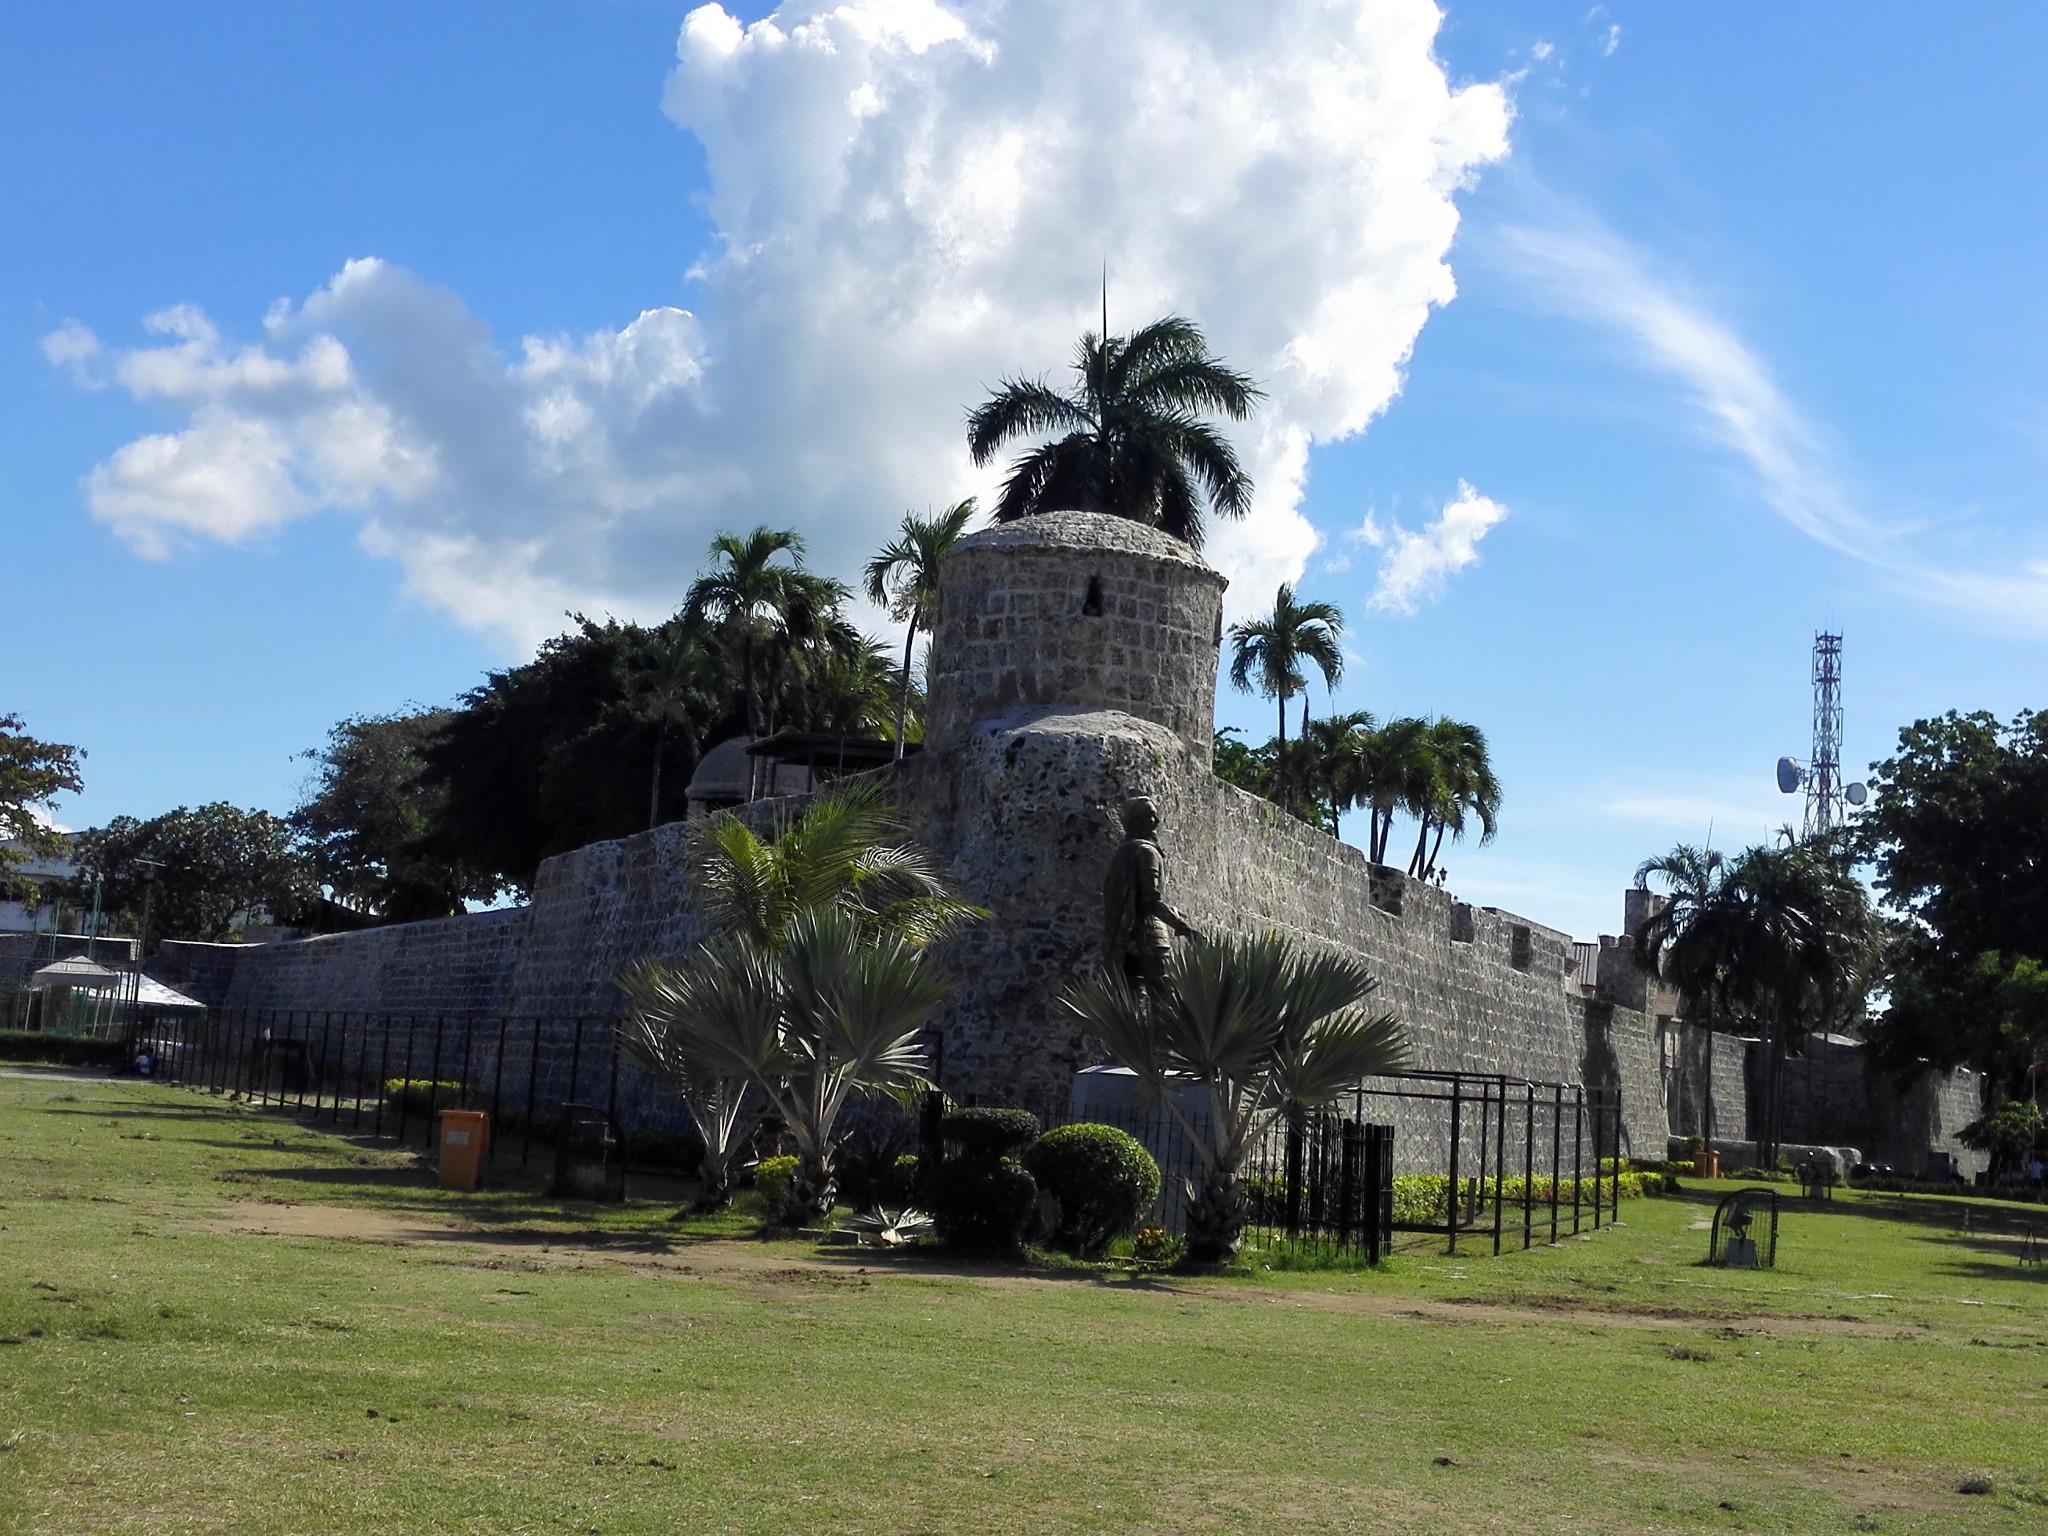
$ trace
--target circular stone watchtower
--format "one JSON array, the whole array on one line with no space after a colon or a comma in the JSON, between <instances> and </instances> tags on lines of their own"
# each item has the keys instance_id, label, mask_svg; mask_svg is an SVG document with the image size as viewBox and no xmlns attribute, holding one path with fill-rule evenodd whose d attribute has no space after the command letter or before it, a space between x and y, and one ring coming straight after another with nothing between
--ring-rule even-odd
<instances>
[{"instance_id":1,"label":"circular stone watchtower","mask_svg":"<svg viewBox=\"0 0 2048 1536\"><path fill-rule=\"evenodd\" d=\"M1162 725L1179 735L1205 764L1211 754L1224 579L1183 542L1138 522L1102 514L1067 511L1025 517L961 539L941 566L938 617L932 643L926 745L936 749L958 742L978 724L1045 709L1115 710Z\"/></svg>"}]
</instances>

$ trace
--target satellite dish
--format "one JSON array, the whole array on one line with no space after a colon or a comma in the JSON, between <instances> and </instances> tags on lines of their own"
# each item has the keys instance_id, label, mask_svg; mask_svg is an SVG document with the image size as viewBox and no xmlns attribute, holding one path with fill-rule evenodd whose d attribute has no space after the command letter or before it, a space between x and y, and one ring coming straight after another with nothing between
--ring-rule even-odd
<instances>
[{"instance_id":1,"label":"satellite dish","mask_svg":"<svg viewBox=\"0 0 2048 1536\"><path fill-rule=\"evenodd\" d=\"M1777 784L1780 791L1788 794L1796 792L1801 786L1803 776L1799 766L1795 760L1789 757L1781 757L1778 761L1776 771Z\"/></svg>"},{"instance_id":2,"label":"satellite dish","mask_svg":"<svg viewBox=\"0 0 2048 1536\"><path fill-rule=\"evenodd\" d=\"M1845 797L1851 805L1860 807L1865 804L1868 798L1867 786L1861 782L1852 782L1846 787Z\"/></svg>"}]
</instances>

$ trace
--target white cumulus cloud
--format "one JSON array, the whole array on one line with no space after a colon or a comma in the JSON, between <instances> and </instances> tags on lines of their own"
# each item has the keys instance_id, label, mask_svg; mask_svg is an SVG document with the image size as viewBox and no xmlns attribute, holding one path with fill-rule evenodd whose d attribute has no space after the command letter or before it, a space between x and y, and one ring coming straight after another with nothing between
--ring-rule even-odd
<instances>
[{"instance_id":1,"label":"white cumulus cloud","mask_svg":"<svg viewBox=\"0 0 2048 1536\"><path fill-rule=\"evenodd\" d=\"M1361 431L1395 396L1420 327L1456 290L1447 258L1459 222L1456 193L1506 149L1511 109L1502 83L1452 85L1433 49L1441 14L1426 0L1358 6L1291 0L1260 6L1071 0L793 0L750 25L712 4L687 15L661 106L703 149L715 245L697 256L691 309L653 307L613 332L499 344L459 297L377 259L354 260L304 302L278 305L246 344L189 306L151 317L152 341L122 350L71 324L45 340L46 357L87 383L103 378L174 417L167 430L122 446L86 478L88 506L143 554L166 555L187 539L251 539L323 510L358 517L367 549L400 562L414 591L468 622L522 643L552 630L564 605L656 614L673 606L713 531L765 521L803 526L821 567L847 572L903 511L993 487L964 455L963 411L1007 373L1060 375L1079 332L1096 320L1105 261L1113 330L1178 311L1202 324L1219 353L1263 382L1269 402L1237 440L1260 489L1250 518L1213 530L1209 553L1250 594L1298 575L1317 538L1298 510L1312 446Z\"/></svg>"},{"instance_id":2,"label":"white cumulus cloud","mask_svg":"<svg viewBox=\"0 0 2048 1536\"><path fill-rule=\"evenodd\" d=\"M1368 601L1375 611L1406 614L1441 596L1451 576L1479 561L1479 541L1508 515L1508 508L1461 481L1452 500L1444 505L1435 519L1417 531L1382 520L1369 512L1351 538L1381 552L1376 581Z\"/></svg>"}]
</instances>

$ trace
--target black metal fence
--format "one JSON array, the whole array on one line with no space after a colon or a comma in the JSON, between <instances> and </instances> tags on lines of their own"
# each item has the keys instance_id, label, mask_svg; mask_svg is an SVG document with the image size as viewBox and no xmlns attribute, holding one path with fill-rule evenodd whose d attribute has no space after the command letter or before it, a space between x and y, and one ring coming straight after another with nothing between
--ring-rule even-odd
<instances>
[{"instance_id":1,"label":"black metal fence","mask_svg":"<svg viewBox=\"0 0 2048 1536\"><path fill-rule=\"evenodd\" d=\"M1352 1095L1352 1115L1393 1119L1402 1147L1393 1226L1396 1231L1443 1235L1448 1253L1457 1254L1461 1236L1487 1244L1495 1256L1517 1238L1522 1249L1594 1228L1617 1214L1622 1172L1620 1089L1466 1072L1409 1072L1370 1079Z\"/></svg>"},{"instance_id":2,"label":"black metal fence","mask_svg":"<svg viewBox=\"0 0 2048 1536\"><path fill-rule=\"evenodd\" d=\"M1251 1147L1242 1169L1254 1243L1278 1250L1301 1248L1352 1254L1376 1263L1402 1233L1441 1236L1449 1255L1481 1243L1495 1256L1514 1243L1525 1249L1601 1226L1618 1211L1621 1131L1619 1090L1482 1073L1414 1072L1369 1078L1340 1109L1275 1122ZM1187 1202L1206 1177L1206 1164L1180 1117L1164 1106L1075 1110L1064 1100L1026 1104L1049 1128L1079 1120L1117 1125L1144 1143L1162 1169L1162 1193L1148 1220L1175 1236L1184 1236ZM1192 1094L1180 1112L1206 1127L1207 1111Z\"/></svg>"},{"instance_id":3,"label":"black metal fence","mask_svg":"<svg viewBox=\"0 0 2048 1536\"><path fill-rule=\"evenodd\" d=\"M1279 1121L1253 1145L1241 1169L1254 1241L1275 1253L1350 1256L1377 1263L1400 1233L1440 1235L1452 1255L1476 1240L1497 1254L1517 1239L1523 1248L1601 1226L1618 1209L1621 1125L1618 1090L1487 1074L1422 1072L1372 1078L1340 1109ZM536 1144L549 1148L564 1104L602 1108L630 1160L686 1165L696 1141L670 1088L618 1050L613 1016L463 1016L346 1011L226 1009L202 1017L153 1021L132 1042L167 1080L295 1110L317 1122L430 1147L439 1109L481 1109L492 1118L491 1156L530 1165ZM1204 1158L1180 1118L1164 1105L1075 1113L1064 1098L1030 1105L1048 1128L1080 1120L1117 1125L1145 1144L1161 1167L1162 1194L1146 1221L1175 1237L1185 1235L1187 1203L1207 1176ZM868 1139L882 1138L901 1111L878 1104ZM926 1052L935 1078L942 1071L941 1041L934 1033ZM911 1117L902 1114L901 1135L916 1139Z\"/></svg>"},{"instance_id":4,"label":"black metal fence","mask_svg":"<svg viewBox=\"0 0 2048 1536\"><path fill-rule=\"evenodd\" d=\"M530 1162L536 1141L548 1143L565 1102L601 1106L631 1152L658 1154L687 1145L687 1125L670 1095L651 1075L618 1053L612 1017L480 1017L307 1010L217 1010L200 1019L159 1022L133 1044L152 1056L157 1076L197 1088L293 1109L314 1120L377 1136L431 1145L438 1110L479 1109L491 1114L493 1159L515 1152L522 1167Z\"/></svg>"}]
</instances>

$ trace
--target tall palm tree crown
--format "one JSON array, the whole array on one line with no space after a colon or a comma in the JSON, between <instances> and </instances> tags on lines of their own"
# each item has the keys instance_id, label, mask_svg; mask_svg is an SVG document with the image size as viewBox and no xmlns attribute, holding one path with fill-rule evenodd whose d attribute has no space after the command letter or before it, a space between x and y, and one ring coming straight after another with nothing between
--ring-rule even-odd
<instances>
[{"instance_id":1,"label":"tall palm tree crown","mask_svg":"<svg viewBox=\"0 0 2048 1536\"><path fill-rule=\"evenodd\" d=\"M1654 877L1670 892L1666 907L1652 915L1634 938L1639 959L1657 966L1686 999L1688 1016L1711 1027L1718 1015L1745 1015L1766 1031L1768 1053L1757 1139L1759 1161L1775 1159L1780 1129L1782 1056L1806 1032L1842 1021L1860 1007L1877 955L1877 921L1867 894L1852 874L1849 855L1836 835L1797 840L1788 833L1778 847L1751 847L1729 859L1683 845L1641 867L1637 884L1646 889Z\"/></svg>"},{"instance_id":2,"label":"tall palm tree crown","mask_svg":"<svg viewBox=\"0 0 2048 1536\"><path fill-rule=\"evenodd\" d=\"M969 497L934 517L922 518L906 513L898 536L876 553L865 566L865 590L871 601L886 606L892 618L907 625L895 732L896 756L900 761L904 747L914 645L919 629L929 631L936 621L940 564L946 552L956 543L977 511L975 499Z\"/></svg>"},{"instance_id":3,"label":"tall palm tree crown","mask_svg":"<svg viewBox=\"0 0 2048 1536\"><path fill-rule=\"evenodd\" d=\"M1276 771L1277 801L1287 807L1287 758L1286 705L1289 698L1307 688L1305 669L1314 665L1330 688L1343 674L1343 656L1338 641L1345 623L1341 611L1329 602L1297 602L1292 584L1280 584L1271 614L1232 625L1229 634L1233 649L1230 677L1233 688L1275 700L1278 713Z\"/></svg>"},{"instance_id":4,"label":"tall palm tree crown","mask_svg":"<svg viewBox=\"0 0 2048 1536\"><path fill-rule=\"evenodd\" d=\"M1482 845L1491 841L1496 832L1501 793L1484 733L1476 726L1441 716L1426 726L1422 735L1425 757L1411 790L1411 806L1421 823L1416 849L1410 863L1410 875L1427 880L1435 873L1438 854L1447 831L1453 838L1462 838L1469 815L1478 817Z\"/></svg>"},{"instance_id":5,"label":"tall palm tree crown","mask_svg":"<svg viewBox=\"0 0 2048 1536\"><path fill-rule=\"evenodd\" d=\"M1244 421L1263 394L1247 376L1231 370L1211 354L1200 330L1187 319L1169 315L1126 337L1087 332L1077 347L1073 366L1082 381L1078 392L1062 393L1041 380L1005 379L991 397L968 415L969 445L975 464L984 466L1011 439L1052 436L1013 462L994 514L999 522L1057 509L1095 511L1142 521L1198 548L1203 535L1204 507L1216 515L1239 518L1249 507L1253 486L1230 444L1204 419L1213 413Z\"/></svg>"},{"instance_id":6,"label":"tall palm tree crown","mask_svg":"<svg viewBox=\"0 0 2048 1536\"><path fill-rule=\"evenodd\" d=\"M710 546L715 567L694 580L686 595L685 612L691 622L708 618L731 630L737 640L750 735L766 735L768 719L759 672L760 657L778 629L786 625L793 607L808 609L817 593L805 593L791 578L801 573L805 544L798 532L758 526L749 535L719 534ZM778 563L777 556L787 556L787 563Z\"/></svg>"}]
</instances>

